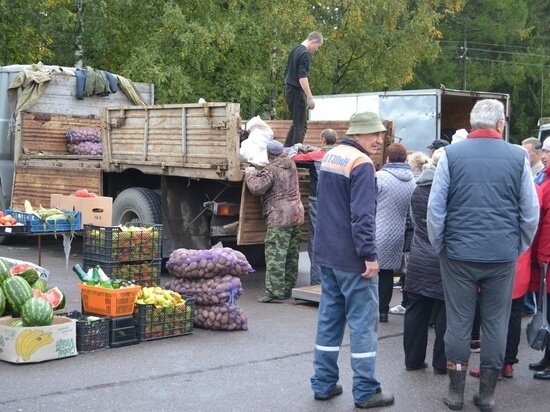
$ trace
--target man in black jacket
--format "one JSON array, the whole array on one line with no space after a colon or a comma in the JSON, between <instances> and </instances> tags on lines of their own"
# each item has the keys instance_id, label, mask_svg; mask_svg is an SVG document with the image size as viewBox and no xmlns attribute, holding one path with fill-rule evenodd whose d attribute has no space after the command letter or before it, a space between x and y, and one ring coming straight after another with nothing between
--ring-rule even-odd
<instances>
[{"instance_id":1,"label":"man in black jacket","mask_svg":"<svg viewBox=\"0 0 550 412\"><path fill-rule=\"evenodd\" d=\"M311 32L304 41L293 48L288 57L287 64L285 71L285 100L288 106L293 123L288 132L285 142L285 147L290 147L297 143L303 143L304 138L307 128L307 110L311 110L316 106L310 88L308 79L312 56L323 44L323 36L318 32Z\"/></svg>"}]
</instances>

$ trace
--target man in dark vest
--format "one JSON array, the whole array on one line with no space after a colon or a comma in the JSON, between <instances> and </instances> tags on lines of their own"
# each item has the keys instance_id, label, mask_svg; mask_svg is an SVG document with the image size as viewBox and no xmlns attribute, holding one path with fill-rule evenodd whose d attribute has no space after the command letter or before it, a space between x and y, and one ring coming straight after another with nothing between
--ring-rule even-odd
<instances>
[{"instance_id":1,"label":"man in dark vest","mask_svg":"<svg viewBox=\"0 0 550 412\"><path fill-rule=\"evenodd\" d=\"M439 254L446 307L447 328L444 340L448 373L450 377L449 391L444 403L452 410L462 410L465 380L470 353L470 338L478 297L480 302L482 341L480 359L480 380L479 393L474 396L474 403L484 411L492 411L494 406L494 391L499 374L503 365L516 258L527 249L534 237L539 217L538 202L528 162L523 150L503 140L502 136L506 123L503 103L487 98L476 103L470 115L472 130L465 141L445 147L445 152L439 161L428 203L427 226L430 241Z\"/></svg>"},{"instance_id":2,"label":"man in dark vest","mask_svg":"<svg viewBox=\"0 0 550 412\"><path fill-rule=\"evenodd\" d=\"M323 43L323 36L318 32L311 32L303 42L295 46L289 54L285 71L285 100L288 106L292 121L292 125L289 130L285 142L285 147L290 147L298 143L303 143L304 138L307 128L307 110L313 110L315 105L308 78L313 54L320 48Z\"/></svg>"}]
</instances>

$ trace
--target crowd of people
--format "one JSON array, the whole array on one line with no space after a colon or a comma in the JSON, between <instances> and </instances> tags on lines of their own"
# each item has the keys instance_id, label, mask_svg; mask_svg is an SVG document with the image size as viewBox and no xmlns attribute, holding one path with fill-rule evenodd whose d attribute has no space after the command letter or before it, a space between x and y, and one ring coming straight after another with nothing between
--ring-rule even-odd
<instances>
[{"instance_id":1,"label":"crowd of people","mask_svg":"<svg viewBox=\"0 0 550 412\"><path fill-rule=\"evenodd\" d=\"M451 411L463 409L467 371L479 378L479 389L473 401L483 412L494 409L494 390L500 375L511 379L516 362L527 295L538 297L541 265L550 261L550 137L541 142L534 138L525 139L520 146L508 143L502 137L506 124L503 104L495 100L481 100L471 109L470 131L458 130L451 142L436 140L427 148L429 153L407 153L405 145L394 143L385 148L386 158L382 167L377 171L371 157L383 147L385 128L377 114L369 112L357 113L350 120L346 135L338 139L334 130L323 130L317 149L299 144L286 148L275 140L267 146L270 164L260 171L252 168L246 170L245 182L253 194L261 195L268 228L266 239L266 294L258 300L263 303L280 302L288 298L297 278L298 245L305 212L299 196L297 166L309 168L312 185L309 198L311 284L321 284L321 291L311 385L316 400L326 401L342 393L337 362L346 324L350 328L351 364L354 374L352 391L356 408L372 408L394 404L393 394L382 390L375 373L378 323L388 321L388 313L404 313L403 350L406 370L413 371L429 367L426 361L430 326L435 332L431 363L434 373L449 376L448 392L443 401ZM406 269L403 284L403 299L398 312L389 307L395 275L403 269L403 261ZM550 349L546 348L542 360L529 365L535 379L550 380ZM470 354L473 349L480 349L480 367L469 366ZM472 341L480 340L480 348L473 348ZM406 242L408 227L413 236Z\"/></svg>"}]
</instances>

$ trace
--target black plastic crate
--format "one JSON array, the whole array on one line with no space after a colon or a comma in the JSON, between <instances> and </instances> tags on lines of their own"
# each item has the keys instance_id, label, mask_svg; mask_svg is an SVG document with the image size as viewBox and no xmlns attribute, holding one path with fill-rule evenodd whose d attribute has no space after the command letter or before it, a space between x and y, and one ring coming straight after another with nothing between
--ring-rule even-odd
<instances>
[{"instance_id":1,"label":"black plastic crate","mask_svg":"<svg viewBox=\"0 0 550 412\"><path fill-rule=\"evenodd\" d=\"M153 225L141 223L133 223L122 226L108 227L84 224L84 232L83 255L84 259L89 259L103 262L107 262L149 261L162 258L161 250L162 238L162 225Z\"/></svg>"},{"instance_id":2,"label":"black plastic crate","mask_svg":"<svg viewBox=\"0 0 550 412\"><path fill-rule=\"evenodd\" d=\"M142 305L144 304L136 304L134 311L134 318L137 337L140 341L145 340L150 340L191 334L193 330L195 303L194 299L190 298L186 298L186 303L177 306L157 308L152 304Z\"/></svg>"},{"instance_id":3,"label":"black plastic crate","mask_svg":"<svg viewBox=\"0 0 550 412\"><path fill-rule=\"evenodd\" d=\"M139 341L136 337L136 333L135 329L133 316L122 316L124 317L110 318L110 336L109 343L112 348L116 348L120 347L127 346L139 343Z\"/></svg>"},{"instance_id":4,"label":"black plastic crate","mask_svg":"<svg viewBox=\"0 0 550 412\"><path fill-rule=\"evenodd\" d=\"M150 261L123 263L125 262L103 262L95 260L85 259L84 258L83 263L84 270L87 271L97 265L112 279L128 280L133 280L135 284L142 286L156 286L160 285L160 280L162 259L157 259Z\"/></svg>"},{"instance_id":5,"label":"black plastic crate","mask_svg":"<svg viewBox=\"0 0 550 412\"><path fill-rule=\"evenodd\" d=\"M76 339L77 351L80 353L92 352L109 348L109 341L110 321L108 317L103 317L82 315L80 312L69 312L68 317L76 319Z\"/></svg>"}]
</instances>

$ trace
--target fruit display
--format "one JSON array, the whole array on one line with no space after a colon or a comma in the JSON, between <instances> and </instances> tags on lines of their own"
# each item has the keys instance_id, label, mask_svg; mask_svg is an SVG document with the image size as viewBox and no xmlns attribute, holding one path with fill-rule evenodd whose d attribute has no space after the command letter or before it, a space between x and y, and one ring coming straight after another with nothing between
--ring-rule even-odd
<instances>
[{"instance_id":1,"label":"fruit display","mask_svg":"<svg viewBox=\"0 0 550 412\"><path fill-rule=\"evenodd\" d=\"M28 283L24 278L17 276L11 276L2 282L2 288L6 298L8 308L13 315L18 316L21 314L21 309L25 302L33 297L32 289Z\"/></svg>"},{"instance_id":2,"label":"fruit display","mask_svg":"<svg viewBox=\"0 0 550 412\"><path fill-rule=\"evenodd\" d=\"M21 312L22 325L26 327L37 326L47 326L51 324L53 319L53 309L50 303L45 299L38 297L34 297L27 300L22 307Z\"/></svg>"},{"instance_id":3,"label":"fruit display","mask_svg":"<svg viewBox=\"0 0 550 412\"><path fill-rule=\"evenodd\" d=\"M134 313L134 321L136 325L137 336L139 340L148 340L181 335L188 334L192 332L194 316L194 300L187 298L183 298L179 293L169 290L158 287L143 287L137 297Z\"/></svg>"},{"instance_id":4,"label":"fruit display","mask_svg":"<svg viewBox=\"0 0 550 412\"><path fill-rule=\"evenodd\" d=\"M34 266L24 263L13 266L10 270L11 276L19 276L26 280L30 284L28 285L33 285L38 279L40 275L38 271Z\"/></svg>"},{"instance_id":5,"label":"fruit display","mask_svg":"<svg viewBox=\"0 0 550 412\"><path fill-rule=\"evenodd\" d=\"M33 233L44 232L69 232L74 235L74 231L79 229L81 224L81 213L77 211L68 211L55 208L46 208L40 207L35 210L27 199L25 201L25 212L8 209L6 212L14 216L18 221L23 222L28 226L28 230Z\"/></svg>"},{"instance_id":6,"label":"fruit display","mask_svg":"<svg viewBox=\"0 0 550 412\"><path fill-rule=\"evenodd\" d=\"M129 226L120 225L113 227L105 227L90 225L84 225L84 235L83 254L85 259L97 260L104 262L138 261L143 260L152 260L161 258L161 233L162 225L133 224Z\"/></svg>"},{"instance_id":7,"label":"fruit display","mask_svg":"<svg viewBox=\"0 0 550 412\"><path fill-rule=\"evenodd\" d=\"M97 197L96 193L90 192L86 189L78 189L72 194L76 197Z\"/></svg>"},{"instance_id":8,"label":"fruit display","mask_svg":"<svg viewBox=\"0 0 550 412\"><path fill-rule=\"evenodd\" d=\"M40 330L32 330L28 329L19 334L16 340L15 345L16 353L24 360L29 360L34 353L43 346L47 345L53 342L53 340L51 336L51 332L44 332Z\"/></svg>"},{"instance_id":9,"label":"fruit display","mask_svg":"<svg viewBox=\"0 0 550 412\"><path fill-rule=\"evenodd\" d=\"M40 277L40 272L35 266L27 262L16 263L9 270L7 262L0 258L0 317L4 314L9 314L18 317L23 315L23 309L29 300L34 298L38 298L49 306L52 312L54 310L63 309L65 305L65 294L57 287L48 288L46 284L46 280ZM22 322L20 326L31 326L30 323L38 322L37 325L43 326L51 324L52 318L46 315L38 316L37 310L42 307L44 312L51 312L40 302L33 301L26 310L26 317L30 322ZM42 318L47 320L51 323L43 324Z\"/></svg>"},{"instance_id":10,"label":"fruit display","mask_svg":"<svg viewBox=\"0 0 550 412\"><path fill-rule=\"evenodd\" d=\"M3 211L0 211L0 227L22 226L24 226L27 224L20 222L10 214L9 213L5 215Z\"/></svg>"}]
</instances>

